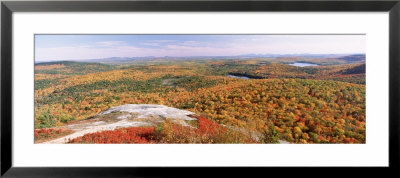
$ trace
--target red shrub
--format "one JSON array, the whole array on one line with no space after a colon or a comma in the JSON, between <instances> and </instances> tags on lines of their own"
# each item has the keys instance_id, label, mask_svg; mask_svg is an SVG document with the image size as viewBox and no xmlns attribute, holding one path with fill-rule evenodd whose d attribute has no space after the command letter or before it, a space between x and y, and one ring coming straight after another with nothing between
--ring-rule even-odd
<instances>
[{"instance_id":1,"label":"red shrub","mask_svg":"<svg viewBox=\"0 0 400 178\"><path fill-rule=\"evenodd\" d=\"M72 132L70 130L58 129L49 128L45 128L43 129L35 129L34 132L34 137L35 143L37 142L41 142L49 139L53 139L70 133Z\"/></svg>"},{"instance_id":2,"label":"red shrub","mask_svg":"<svg viewBox=\"0 0 400 178\"><path fill-rule=\"evenodd\" d=\"M84 135L84 136L69 140L69 143L153 143L152 139L154 138L154 127L143 128L139 127L133 127L131 128L125 128L108 131L105 131L88 134Z\"/></svg>"},{"instance_id":3,"label":"red shrub","mask_svg":"<svg viewBox=\"0 0 400 178\"><path fill-rule=\"evenodd\" d=\"M34 132L35 137L44 137L51 136L53 135L62 133L65 130L61 129L45 128L43 129L35 129Z\"/></svg>"},{"instance_id":4,"label":"red shrub","mask_svg":"<svg viewBox=\"0 0 400 178\"><path fill-rule=\"evenodd\" d=\"M211 135L219 134L220 133L224 133L226 130L226 128L222 127L218 124L217 123L206 118L202 116L195 116L198 120L198 128L196 131L197 134L204 135L208 134Z\"/></svg>"}]
</instances>

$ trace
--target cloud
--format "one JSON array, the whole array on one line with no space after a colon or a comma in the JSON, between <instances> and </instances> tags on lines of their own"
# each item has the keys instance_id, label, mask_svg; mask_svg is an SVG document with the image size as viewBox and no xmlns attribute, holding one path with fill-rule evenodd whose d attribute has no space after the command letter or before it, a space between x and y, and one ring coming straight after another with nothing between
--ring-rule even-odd
<instances>
[{"instance_id":1,"label":"cloud","mask_svg":"<svg viewBox=\"0 0 400 178\"><path fill-rule=\"evenodd\" d=\"M158 43L141 43L139 44L147 46L151 46L156 47L161 45Z\"/></svg>"},{"instance_id":2,"label":"cloud","mask_svg":"<svg viewBox=\"0 0 400 178\"><path fill-rule=\"evenodd\" d=\"M181 43L181 45L186 46L204 46L209 45L209 43L196 41L185 41Z\"/></svg>"},{"instance_id":3,"label":"cloud","mask_svg":"<svg viewBox=\"0 0 400 178\"><path fill-rule=\"evenodd\" d=\"M102 41L100 42L96 42L96 46L97 45L105 47L116 46L124 45L127 43L124 41Z\"/></svg>"},{"instance_id":4,"label":"cloud","mask_svg":"<svg viewBox=\"0 0 400 178\"><path fill-rule=\"evenodd\" d=\"M150 42L161 43L168 43L175 42L178 40L150 40Z\"/></svg>"}]
</instances>

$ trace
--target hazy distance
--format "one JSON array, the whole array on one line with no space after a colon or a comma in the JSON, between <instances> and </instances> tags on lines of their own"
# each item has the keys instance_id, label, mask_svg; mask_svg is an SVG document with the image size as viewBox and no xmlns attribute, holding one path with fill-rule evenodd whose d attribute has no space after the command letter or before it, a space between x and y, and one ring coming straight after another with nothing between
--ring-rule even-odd
<instances>
[{"instance_id":1,"label":"hazy distance","mask_svg":"<svg viewBox=\"0 0 400 178\"><path fill-rule=\"evenodd\" d=\"M158 57L163 57L167 56L174 57L207 56L237 56L241 55L248 56L299 55L310 54L314 55L323 54L364 54L366 45L365 42L365 35L35 35L35 62L48 61L57 61L64 60L75 61L91 59L100 59L116 57L143 57L147 56Z\"/></svg>"}]
</instances>

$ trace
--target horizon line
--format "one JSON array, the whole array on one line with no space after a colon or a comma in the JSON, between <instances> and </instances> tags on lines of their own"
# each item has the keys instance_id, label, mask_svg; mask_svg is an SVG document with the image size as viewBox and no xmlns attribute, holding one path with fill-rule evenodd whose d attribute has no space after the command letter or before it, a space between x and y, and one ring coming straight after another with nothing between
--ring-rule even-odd
<instances>
[{"instance_id":1,"label":"horizon line","mask_svg":"<svg viewBox=\"0 0 400 178\"><path fill-rule=\"evenodd\" d=\"M244 57L249 56L247 57L256 56L279 55L366 55L366 53L269 53L267 54L250 54L230 55L225 55L227 56L221 55L214 55L206 56L208 55L202 56L195 55L191 56L131 56L117 57L97 58L76 59L70 59L50 60L43 60L37 61L34 58L34 62L53 62L68 61L77 62L87 60L99 60L103 59L120 58L178 58L197 57Z\"/></svg>"}]
</instances>

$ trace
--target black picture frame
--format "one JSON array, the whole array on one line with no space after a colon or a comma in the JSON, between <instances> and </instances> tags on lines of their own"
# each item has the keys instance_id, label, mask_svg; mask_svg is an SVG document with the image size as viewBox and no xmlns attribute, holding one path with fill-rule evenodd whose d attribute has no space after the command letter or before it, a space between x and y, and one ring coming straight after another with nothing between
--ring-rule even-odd
<instances>
[{"instance_id":1,"label":"black picture frame","mask_svg":"<svg viewBox=\"0 0 400 178\"><path fill-rule=\"evenodd\" d=\"M12 44L12 24L13 12L107 12L146 11L177 12L194 11L202 11L206 12L219 11L231 12L242 11L255 12L270 11L274 12L281 11L312 12L320 11L337 12L389 12L389 109L389 167L370 168L359 170L355 174L367 174L371 171L379 170L387 172L391 172L397 170L399 166L399 141L400 129L399 130L400 91L400 0L395 0L385 1L373 0L355 1L351 0L343 1L309 1L305 0L299 1L278 1L273 1L2 1L1 4L1 175L7 177L119 177L142 176L155 176L178 175L183 173L187 173L191 175L206 175L210 173L209 171L218 171L219 173L240 175L240 173L248 174L250 170L253 173L260 173L265 174L265 168L255 168L241 172L242 168L204 168L200 170L197 168L153 168L105 167L45 168L25 168L13 167L12 162ZM329 174L335 174L340 175L340 172L329 170ZM297 169L297 171L305 171Z\"/></svg>"}]
</instances>

